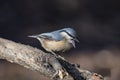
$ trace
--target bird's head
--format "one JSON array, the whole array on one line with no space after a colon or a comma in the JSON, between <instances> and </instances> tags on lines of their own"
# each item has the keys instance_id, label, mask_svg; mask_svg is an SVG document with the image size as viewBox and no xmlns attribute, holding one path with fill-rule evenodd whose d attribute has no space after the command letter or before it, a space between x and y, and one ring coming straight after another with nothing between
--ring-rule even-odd
<instances>
[{"instance_id":1,"label":"bird's head","mask_svg":"<svg viewBox=\"0 0 120 80\"><path fill-rule=\"evenodd\" d=\"M70 28L64 28L63 30L62 28L60 32L62 36L68 40L68 42L72 44L75 49L75 41L78 42L79 42L77 38L76 37L76 33L74 29Z\"/></svg>"}]
</instances>

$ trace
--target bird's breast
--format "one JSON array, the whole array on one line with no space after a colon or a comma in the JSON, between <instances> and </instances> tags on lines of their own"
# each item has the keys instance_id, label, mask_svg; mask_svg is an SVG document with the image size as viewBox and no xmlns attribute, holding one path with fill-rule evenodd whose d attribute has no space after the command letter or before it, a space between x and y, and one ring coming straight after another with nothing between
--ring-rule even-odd
<instances>
[{"instance_id":1,"label":"bird's breast","mask_svg":"<svg viewBox=\"0 0 120 80\"><path fill-rule=\"evenodd\" d=\"M68 42L66 39L64 39L60 41L50 40L45 40L44 42L44 46L47 50L52 51L50 50L55 51L64 51L68 50L73 46L69 43Z\"/></svg>"}]
</instances>

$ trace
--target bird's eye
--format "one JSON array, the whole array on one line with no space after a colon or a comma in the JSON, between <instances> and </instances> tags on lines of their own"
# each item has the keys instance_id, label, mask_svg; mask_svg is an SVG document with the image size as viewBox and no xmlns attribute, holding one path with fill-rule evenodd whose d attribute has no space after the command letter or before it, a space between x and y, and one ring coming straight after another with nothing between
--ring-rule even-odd
<instances>
[{"instance_id":1,"label":"bird's eye","mask_svg":"<svg viewBox=\"0 0 120 80\"><path fill-rule=\"evenodd\" d=\"M76 40L73 38L71 38L71 40Z\"/></svg>"}]
</instances>

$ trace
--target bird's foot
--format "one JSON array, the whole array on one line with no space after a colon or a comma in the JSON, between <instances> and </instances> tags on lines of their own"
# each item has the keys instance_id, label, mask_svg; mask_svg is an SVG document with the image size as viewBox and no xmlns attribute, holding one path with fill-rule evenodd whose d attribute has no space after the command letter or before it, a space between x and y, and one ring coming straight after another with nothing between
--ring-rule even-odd
<instances>
[{"instance_id":1,"label":"bird's foot","mask_svg":"<svg viewBox=\"0 0 120 80\"><path fill-rule=\"evenodd\" d=\"M59 55L57 55L59 59L60 58L63 60L65 60L65 58Z\"/></svg>"},{"instance_id":2,"label":"bird's foot","mask_svg":"<svg viewBox=\"0 0 120 80\"><path fill-rule=\"evenodd\" d=\"M60 59L65 60L65 58L53 52L50 52L57 58L62 58Z\"/></svg>"}]
</instances>

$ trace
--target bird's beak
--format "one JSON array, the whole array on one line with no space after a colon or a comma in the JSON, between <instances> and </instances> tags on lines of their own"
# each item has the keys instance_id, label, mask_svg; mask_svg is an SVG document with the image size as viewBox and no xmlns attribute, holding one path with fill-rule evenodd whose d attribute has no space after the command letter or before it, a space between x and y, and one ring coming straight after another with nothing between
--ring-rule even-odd
<instances>
[{"instance_id":1,"label":"bird's beak","mask_svg":"<svg viewBox=\"0 0 120 80\"><path fill-rule=\"evenodd\" d=\"M76 38L73 40L79 43L79 40Z\"/></svg>"},{"instance_id":2,"label":"bird's beak","mask_svg":"<svg viewBox=\"0 0 120 80\"><path fill-rule=\"evenodd\" d=\"M70 41L74 48L76 48L75 43L75 41L78 42L80 41L76 38Z\"/></svg>"},{"instance_id":3,"label":"bird's beak","mask_svg":"<svg viewBox=\"0 0 120 80\"><path fill-rule=\"evenodd\" d=\"M38 38L38 36L29 36L27 37L34 38Z\"/></svg>"},{"instance_id":4,"label":"bird's beak","mask_svg":"<svg viewBox=\"0 0 120 80\"><path fill-rule=\"evenodd\" d=\"M75 43L74 39L73 41L72 39L71 42L74 48L76 48Z\"/></svg>"}]
</instances>

